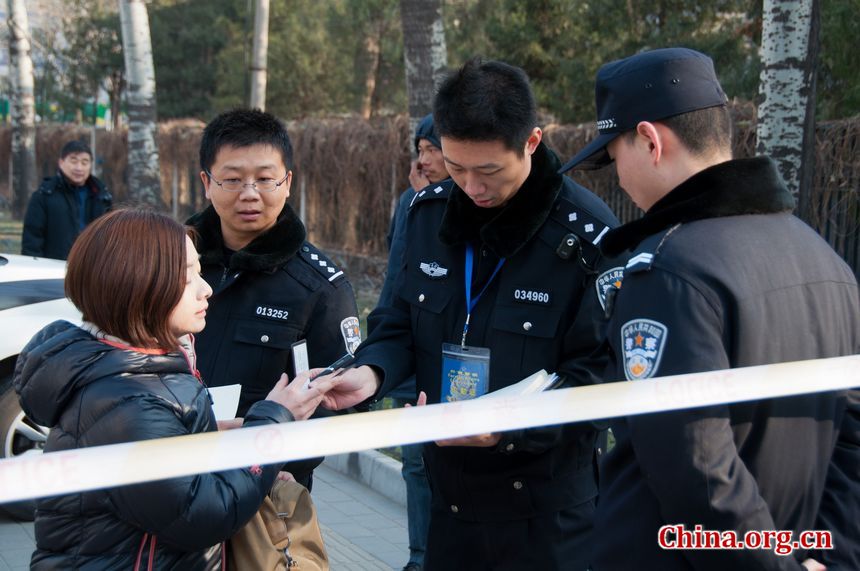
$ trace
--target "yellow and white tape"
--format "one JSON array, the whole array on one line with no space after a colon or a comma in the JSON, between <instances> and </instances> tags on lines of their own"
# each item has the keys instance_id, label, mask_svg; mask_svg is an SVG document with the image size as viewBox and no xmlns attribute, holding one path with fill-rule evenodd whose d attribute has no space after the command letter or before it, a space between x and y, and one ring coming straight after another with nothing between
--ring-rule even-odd
<instances>
[{"instance_id":1,"label":"yellow and white tape","mask_svg":"<svg viewBox=\"0 0 860 571\"><path fill-rule=\"evenodd\" d=\"M583 421L860 387L860 355L769 365L558 390L525 396L485 399L349 415L305 421L18 457L0 461L0 503L224 470L390 446L540 426Z\"/></svg>"}]
</instances>

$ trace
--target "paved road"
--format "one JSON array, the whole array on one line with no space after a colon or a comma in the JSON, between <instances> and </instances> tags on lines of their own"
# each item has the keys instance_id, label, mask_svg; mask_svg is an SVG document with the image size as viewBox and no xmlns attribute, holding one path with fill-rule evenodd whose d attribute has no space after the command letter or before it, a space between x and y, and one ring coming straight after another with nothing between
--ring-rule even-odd
<instances>
[{"instance_id":1,"label":"paved road","mask_svg":"<svg viewBox=\"0 0 860 571\"><path fill-rule=\"evenodd\" d=\"M408 561L408 548L405 507L386 498L362 484L356 482L324 465L316 470L313 494L333 571L363 571L400 569ZM32 523L19 523L0 514L0 571L26 571L29 567L30 556L35 546Z\"/></svg>"}]
</instances>

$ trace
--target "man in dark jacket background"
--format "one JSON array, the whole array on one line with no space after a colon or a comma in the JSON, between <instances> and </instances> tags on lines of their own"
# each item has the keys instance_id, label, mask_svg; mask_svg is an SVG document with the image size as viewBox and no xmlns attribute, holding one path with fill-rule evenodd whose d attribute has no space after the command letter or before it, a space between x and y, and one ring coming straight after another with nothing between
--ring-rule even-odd
<instances>
[{"instance_id":1,"label":"man in dark jacket background","mask_svg":"<svg viewBox=\"0 0 860 571\"><path fill-rule=\"evenodd\" d=\"M413 373L427 402L443 402L454 395L443 388L444 380L469 377L469 369L456 369L452 359L442 357L443 344L489 350L488 390L504 388L543 368L558 372L568 386L598 383L606 361L597 354L603 335L603 318L594 278L602 265L596 245L616 220L605 204L593 194L557 172L561 162L542 142L533 95L525 72L502 62L473 60L444 80L434 101L434 120L451 180L419 191L408 214L406 247L392 305L378 307L368 319L370 335L358 352L356 366L342 375L337 390L323 405L343 408L385 392ZM425 462L432 490L432 507L425 568L432 571L529 569L585 571L587 564L597 486L594 462L595 428L588 423L473 436L425 444Z\"/></svg>"},{"instance_id":2,"label":"man in dark jacket background","mask_svg":"<svg viewBox=\"0 0 860 571\"><path fill-rule=\"evenodd\" d=\"M294 362L292 344L304 339L308 367L325 367L359 345L361 338L353 289L342 270L306 239L305 226L287 202L292 178L292 146L285 126L273 115L256 110L237 109L217 116L204 129L200 150L201 177L210 206L187 221L197 231L197 248L201 255L202 275L214 290L209 302L206 327L197 337L198 367L205 382L212 386L242 384L238 413L241 418L250 406L268 393L283 372L292 378L303 365ZM323 460L319 458L287 464L284 469L292 473L298 481L310 489L313 469Z\"/></svg>"},{"instance_id":3,"label":"man in dark jacket background","mask_svg":"<svg viewBox=\"0 0 860 571\"><path fill-rule=\"evenodd\" d=\"M89 145L73 139L62 146L56 175L44 179L37 190L31 195L24 221L22 239L22 254L27 255L65 260L76 238L87 224L111 209L112 198L101 181L91 174L93 158Z\"/></svg>"},{"instance_id":4,"label":"man in dark jacket background","mask_svg":"<svg viewBox=\"0 0 860 571\"><path fill-rule=\"evenodd\" d=\"M860 305L857 284L851 270L813 230L791 214L795 203L769 157L732 160L731 119L710 58L691 49L675 48L647 52L604 65L597 74L598 137L564 167L599 167L615 160L621 186L646 215L607 234L600 247L610 257L629 252L607 334L611 352L608 380L631 380L860 353ZM860 569L860 392L852 390L626 417L613 423L617 446L604 458L595 527L594 570L657 569L669 571L745 569L780 570ZM715 545L676 549L679 534L659 534L664 525L732 534L741 541L752 532L747 548L713 549ZM796 544L808 529L832 533L832 548ZM782 530L781 546L756 547L751 542L760 530Z\"/></svg>"}]
</instances>

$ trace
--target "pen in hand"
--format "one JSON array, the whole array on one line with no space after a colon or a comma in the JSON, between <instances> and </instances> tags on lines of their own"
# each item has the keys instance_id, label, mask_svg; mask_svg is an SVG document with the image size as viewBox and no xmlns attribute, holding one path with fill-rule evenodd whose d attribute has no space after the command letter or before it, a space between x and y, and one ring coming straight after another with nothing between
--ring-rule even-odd
<instances>
[{"instance_id":1,"label":"pen in hand","mask_svg":"<svg viewBox=\"0 0 860 571\"><path fill-rule=\"evenodd\" d=\"M306 388L313 381L318 378L332 373L336 371L339 373L343 371L345 367L351 363L354 359L354 355L347 353L317 374L309 378L306 382Z\"/></svg>"}]
</instances>

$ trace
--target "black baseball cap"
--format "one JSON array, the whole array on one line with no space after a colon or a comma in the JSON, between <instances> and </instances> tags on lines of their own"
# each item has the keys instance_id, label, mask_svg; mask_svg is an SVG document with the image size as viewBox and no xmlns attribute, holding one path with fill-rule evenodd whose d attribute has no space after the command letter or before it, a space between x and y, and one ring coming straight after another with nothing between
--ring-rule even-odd
<instances>
[{"instance_id":1,"label":"black baseball cap","mask_svg":"<svg viewBox=\"0 0 860 571\"><path fill-rule=\"evenodd\" d=\"M622 133L634 129L640 121L654 121L697 110L726 104L727 98L717 79L711 57L689 48L675 47L648 51L603 65L597 73L595 93L598 136L561 168L559 172L565 172L575 167L585 170L600 168L612 163L605 146Z\"/></svg>"}]
</instances>

